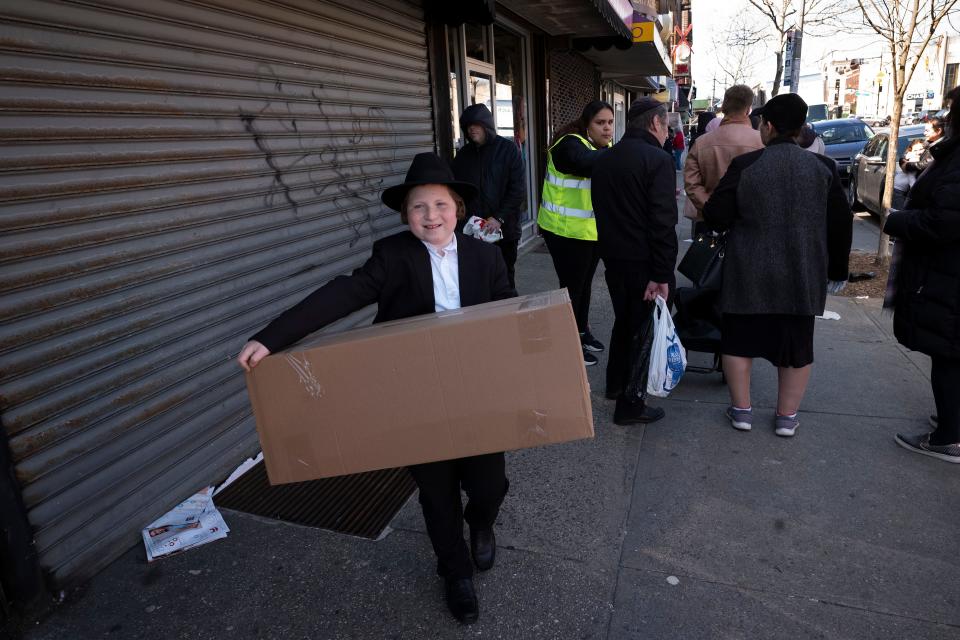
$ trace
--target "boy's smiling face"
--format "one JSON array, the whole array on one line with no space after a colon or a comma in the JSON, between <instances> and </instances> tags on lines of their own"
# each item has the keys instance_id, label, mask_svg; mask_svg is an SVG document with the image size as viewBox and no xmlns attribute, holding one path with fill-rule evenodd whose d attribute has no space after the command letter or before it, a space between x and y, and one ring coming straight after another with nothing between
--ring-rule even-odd
<instances>
[{"instance_id":1,"label":"boy's smiling face","mask_svg":"<svg viewBox=\"0 0 960 640\"><path fill-rule=\"evenodd\" d=\"M410 190L406 199L406 212L407 222L412 232L417 238L438 248L442 248L449 244L453 236L457 220L457 205L450 193L450 188L445 185L430 184L415 187Z\"/></svg>"}]
</instances>

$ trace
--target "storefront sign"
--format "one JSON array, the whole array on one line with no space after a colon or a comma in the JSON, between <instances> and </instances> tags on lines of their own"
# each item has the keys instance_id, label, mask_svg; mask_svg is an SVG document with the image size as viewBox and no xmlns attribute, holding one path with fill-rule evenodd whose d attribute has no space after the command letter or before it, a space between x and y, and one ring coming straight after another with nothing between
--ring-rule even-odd
<instances>
[{"instance_id":1,"label":"storefront sign","mask_svg":"<svg viewBox=\"0 0 960 640\"><path fill-rule=\"evenodd\" d=\"M682 31L679 26L675 28L675 33L677 37L676 44L673 48L672 55L675 64L685 62L689 60L692 50L687 39L692 30L692 24L686 26Z\"/></svg>"},{"instance_id":2,"label":"storefront sign","mask_svg":"<svg viewBox=\"0 0 960 640\"><path fill-rule=\"evenodd\" d=\"M647 42L653 42L654 39L656 23L649 21L645 21L643 22L634 22L632 25L633 41L634 43Z\"/></svg>"},{"instance_id":3,"label":"storefront sign","mask_svg":"<svg viewBox=\"0 0 960 640\"><path fill-rule=\"evenodd\" d=\"M793 48L793 40L794 30L787 31L783 70L783 87L791 88L792 78Z\"/></svg>"}]
</instances>

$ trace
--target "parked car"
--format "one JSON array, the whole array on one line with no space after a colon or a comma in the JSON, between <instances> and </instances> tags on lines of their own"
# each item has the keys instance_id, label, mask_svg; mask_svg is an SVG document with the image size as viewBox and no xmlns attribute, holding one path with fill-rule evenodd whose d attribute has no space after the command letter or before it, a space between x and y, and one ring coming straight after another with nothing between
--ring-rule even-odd
<instances>
[{"instance_id":1,"label":"parked car","mask_svg":"<svg viewBox=\"0 0 960 640\"><path fill-rule=\"evenodd\" d=\"M869 211L880 215L886 169L889 133L878 133L867 143L862 152L855 156L848 191L851 206L856 209L861 205ZM924 125L910 125L899 128L897 147L897 162L896 171L900 171L899 162L908 147L914 140L924 140Z\"/></svg>"},{"instance_id":2,"label":"parked car","mask_svg":"<svg viewBox=\"0 0 960 640\"><path fill-rule=\"evenodd\" d=\"M829 110L828 105L822 103L818 104L812 104L808 106L808 113L806 121L809 122L828 119L829 115Z\"/></svg>"},{"instance_id":3,"label":"parked car","mask_svg":"<svg viewBox=\"0 0 960 640\"><path fill-rule=\"evenodd\" d=\"M825 154L837 162L839 174L845 185L849 181L850 171L854 156L861 152L866 144L875 134L871 127L857 118L844 118L846 119L825 120L810 123L825 144Z\"/></svg>"}]
</instances>

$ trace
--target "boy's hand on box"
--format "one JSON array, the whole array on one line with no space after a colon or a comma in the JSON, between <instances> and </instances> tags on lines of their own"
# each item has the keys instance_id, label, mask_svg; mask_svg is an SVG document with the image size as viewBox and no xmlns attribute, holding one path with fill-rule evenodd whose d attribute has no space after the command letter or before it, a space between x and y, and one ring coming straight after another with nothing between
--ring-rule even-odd
<instances>
[{"instance_id":1,"label":"boy's hand on box","mask_svg":"<svg viewBox=\"0 0 960 640\"><path fill-rule=\"evenodd\" d=\"M249 341L244 346L237 359L238 364L247 372L251 371L262 359L271 353L263 344L257 341Z\"/></svg>"}]
</instances>

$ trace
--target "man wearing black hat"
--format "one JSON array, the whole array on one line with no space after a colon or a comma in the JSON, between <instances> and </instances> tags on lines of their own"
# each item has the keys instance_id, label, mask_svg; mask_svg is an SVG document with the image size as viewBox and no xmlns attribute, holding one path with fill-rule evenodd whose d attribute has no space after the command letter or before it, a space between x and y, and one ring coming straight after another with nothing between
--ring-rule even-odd
<instances>
[{"instance_id":1,"label":"man wearing black hat","mask_svg":"<svg viewBox=\"0 0 960 640\"><path fill-rule=\"evenodd\" d=\"M627 397L625 393L631 363L637 356L635 335L649 319L657 295L667 299L672 288L678 247L675 231L677 221L676 180L673 158L662 148L668 134L666 105L652 98L642 98L633 103L628 113L627 129L622 140L597 161L593 172L591 192L596 219L599 247L615 315L606 374L606 395L617 400L613 422L622 425L653 422L665 416L663 409L646 406L644 397Z\"/></svg>"},{"instance_id":2,"label":"man wearing black hat","mask_svg":"<svg viewBox=\"0 0 960 640\"><path fill-rule=\"evenodd\" d=\"M778 369L778 403L772 422L776 436L793 437L799 425L797 414L812 369L814 318L824 312L829 279L838 287L846 279L852 235L852 217L834 160L821 155L807 152L795 142L805 122L808 106L797 94L779 94L764 105L759 129L764 148L736 157L702 209L707 226L727 233L721 293L723 367L732 401L725 415L735 429L748 432L752 427L750 385L752 362L756 357L766 359Z\"/></svg>"},{"instance_id":3,"label":"man wearing black hat","mask_svg":"<svg viewBox=\"0 0 960 640\"><path fill-rule=\"evenodd\" d=\"M386 189L380 197L386 206L398 212L408 229L374 242L370 259L350 275L335 278L280 315L249 340L238 357L239 365L248 372L263 358L300 340L306 335L371 304L377 303L376 323L469 306L516 296L499 251L481 241L455 232L456 221L464 217L464 201L475 196L477 190L472 184L455 180L448 165L433 153L415 155L404 182ZM494 566L496 548L493 527L508 486L503 452L409 466L410 472L416 482L427 531L437 558L437 572L445 581L446 602L451 612L462 624L477 621L478 603L472 579L474 565L482 572ZM469 549L463 538L463 521L471 528ZM465 508L462 503L461 487L469 497Z\"/></svg>"},{"instance_id":4,"label":"man wearing black hat","mask_svg":"<svg viewBox=\"0 0 960 640\"><path fill-rule=\"evenodd\" d=\"M492 114L485 104L476 104L465 108L459 123L469 141L457 152L452 164L454 175L459 180L474 184L478 189L478 195L467 202L467 218L477 216L486 220L485 229L501 230L503 238L495 243L500 249L505 261L511 286L515 286L515 267L521 235L520 218L525 202L526 185L524 166L518 147L513 140L497 135Z\"/></svg>"}]
</instances>

